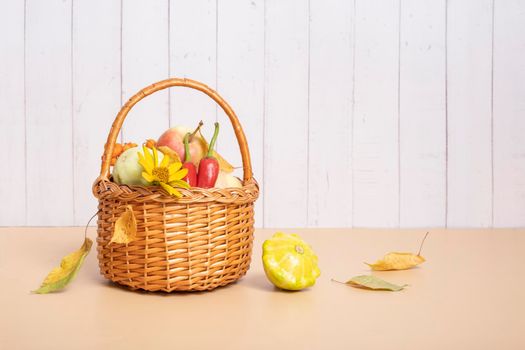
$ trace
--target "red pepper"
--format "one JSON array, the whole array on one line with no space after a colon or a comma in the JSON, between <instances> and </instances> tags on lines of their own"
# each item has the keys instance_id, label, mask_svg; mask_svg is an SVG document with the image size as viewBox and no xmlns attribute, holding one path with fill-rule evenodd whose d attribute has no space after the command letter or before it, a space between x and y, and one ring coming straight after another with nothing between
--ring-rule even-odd
<instances>
[{"instance_id":1,"label":"red pepper","mask_svg":"<svg viewBox=\"0 0 525 350\"><path fill-rule=\"evenodd\" d=\"M198 179L198 187L205 188L210 188L214 187L219 173L219 164L217 160L213 155L213 148L215 144L218 134L219 130L219 123L215 122L215 129L213 137L210 143L207 156L201 160L199 164Z\"/></svg>"},{"instance_id":2,"label":"red pepper","mask_svg":"<svg viewBox=\"0 0 525 350\"><path fill-rule=\"evenodd\" d=\"M184 168L188 169L188 173L187 174L183 179L185 181L189 184L190 187L195 187L197 184L197 171L195 166L191 161L189 146L189 137L192 135L189 133L187 133L184 138L185 155L185 159L182 168Z\"/></svg>"}]
</instances>

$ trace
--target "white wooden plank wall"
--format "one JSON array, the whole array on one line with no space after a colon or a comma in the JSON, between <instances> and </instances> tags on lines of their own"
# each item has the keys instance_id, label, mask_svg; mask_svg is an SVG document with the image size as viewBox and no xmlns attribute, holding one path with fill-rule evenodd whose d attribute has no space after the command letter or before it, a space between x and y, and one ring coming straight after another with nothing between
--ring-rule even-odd
<instances>
[{"instance_id":1,"label":"white wooden plank wall","mask_svg":"<svg viewBox=\"0 0 525 350\"><path fill-rule=\"evenodd\" d=\"M27 0L26 4L25 23L25 79L26 157L26 220L29 225L72 225L74 218L74 203L75 189L73 181L73 166L72 67L72 1L52 0L44 2L36 0ZM10 35L8 31L2 35ZM8 202L1 206L9 206ZM8 171L8 165L4 171Z\"/></svg>"},{"instance_id":2,"label":"white wooden plank wall","mask_svg":"<svg viewBox=\"0 0 525 350\"><path fill-rule=\"evenodd\" d=\"M116 114L121 104L121 87L120 12L121 7L119 2L102 0L74 1L73 6L73 105L74 179L74 225L84 225L87 219L94 213L97 203L90 190L94 180L99 175L101 162L101 155L107 137L107 133L113 121L110 115ZM97 25L93 27L93 18L97 18ZM93 52L101 53L94 56Z\"/></svg>"},{"instance_id":3,"label":"white wooden plank wall","mask_svg":"<svg viewBox=\"0 0 525 350\"><path fill-rule=\"evenodd\" d=\"M260 0L238 2L228 1L217 2L217 89L225 99L231 103L242 125L248 139L253 170L262 192L255 206L255 219L259 226L263 224L264 190L262 181L263 167L263 160L264 98L264 55L260 53L264 45L264 1ZM218 118L222 126L218 148L228 160L237 166L241 166L241 158L238 145L232 128L224 113L219 113ZM237 176L243 176L240 168Z\"/></svg>"},{"instance_id":4,"label":"white wooden plank wall","mask_svg":"<svg viewBox=\"0 0 525 350\"><path fill-rule=\"evenodd\" d=\"M25 135L26 131L25 112L25 85L24 62L25 53L24 44L25 35L24 26L25 11L23 2L0 2L0 43L0 147L3 151L0 160L2 164L0 168L0 196L1 200L0 209L0 225L26 225L27 192L26 183L26 142Z\"/></svg>"},{"instance_id":5,"label":"white wooden plank wall","mask_svg":"<svg viewBox=\"0 0 525 350\"><path fill-rule=\"evenodd\" d=\"M308 198L308 122L309 30L309 11L308 2L300 0L287 1L267 0L265 4L265 43L264 47L265 63L264 125L263 132L264 152L263 175L264 194L263 225L267 227L307 226Z\"/></svg>"},{"instance_id":6,"label":"white wooden plank wall","mask_svg":"<svg viewBox=\"0 0 525 350\"><path fill-rule=\"evenodd\" d=\"M311 0L310 5L309 46L309 72L308 177L308 226L333 227L348 227L352 225L352 170L351 166L353 73L353 37L354 7L352 2L337 1Z\"/></svg>"},{"instance_id":7,"label":"white wooden plank wall","mask_svg":"<svg viewBox=\"0 0 525 350\"><path fill-rule=\"evenodd\" d=\"M355 17L355 37L353 141L352 151L353 183L352 209L354 226L368 226L395 227L399 225L399 112L398 108L399 94L399 0L378 1L356 0Z\"/></svg>"},{"instance_id":8,"label":"white wooden plank wall","mask_svg":"<svg viewBox=\"0 0 525 350\"><path fill-rule=\"evenodd\" d=\"M469 0L467 1L449 1L447 21L447 82L448 160L448 197L447 204L448 208L447 221L450 226L492 226L492 160L491 149L492 57L492 0ZM475 10L476 16L471 16Z\"/></svg>"},{"instance_id":9,"label":"white wooden plank wall","mask_svg":"<svg viewBox=\"0 0 525 350\"><path fill-rule=\"evenodd\" d=\"M144 87L154 82L165 79L169 74L169 29L168 22L169 14L167 0L152 0L147 2L139 0L127 0L122 2L121 13L122 19L121 36L122 49L121 53L122 71L122 96L123 102ZM157 138L151 135L160 135L169 125L169 92L165 90L153 94L136 105L129 114L122 129L122 137L124 141L128 140L140 144L147 138Z\"/></svg>"},{"instance_id":10,"label":"white wooden plank wall","mask_svg":"<svg viewBox=\"0 0 525 350\"><path fill-rule=\"evenodd\" d=\"M403 0L400 4L400 30L399 95L399 179L400 183L399 194L399 202L400 226L441 226L445 225L446 207L446 100L445 92L446 60L445 16L446 12L445 0Z\"/></svg>"},{"instance_id":11,"label":"white wooden plank wall","mask_svg":"<svg viewBox=\"0 0 525 350\"><path fill-rule=\"evenodd\" d=\"M0 226L35 225L84 225L97 207L90 188L99 171L101 154L109 128L121 104L142 87L173 75L199 80L218 90L236 111L249 139L254 172L262 190L256 209L256 225L268 227L494 227L525 227L525 84L525 2L518 0L317 0L301 1L255 0L251 1L113 0L19 1L7 0L0 3L0 198ZM206 95L180 88L151 95L132 110L122 129L122 140L140 143L146 138L155 138L168 127L183 124L193 128L201 118L206 124L205 132L210 135L216 120L222 124L218 148L236 167L242 164L228 119Z\"/></svg>"},{"instance_id":12,"label":"white wooden plank wall","mask_svg":"<svg viewBox=\"0 0 525 350\"><path fill-rule=\"evenodd\" d=\"M494 60L493 81L494 85L493 94L493 221L493 226L525 226L525 83L525 19L525 2L518 0L508 0L504 1L496 1L494 11Z\"/></svg>"},{"instance_id":13,"label":"white wooden plank wall","mask_svg":"<svg viewBox=\"0 0 525 350\"><path fill-rule=\"evenodd\" d=\"M217 4L215 0L197 0L195 1L170 1L170 27L169 31L170 39L170 75L178 77L186 77L203 82L212 88L217 88ZM186 125L192 128L196 127L200 119L205 122L204 132L209 135L213 130L213 124L217 119L216 107L213 101L205 95L196 91L182 88L170 89L171 119L171 125Z\"/></svg>"}]
</instances>

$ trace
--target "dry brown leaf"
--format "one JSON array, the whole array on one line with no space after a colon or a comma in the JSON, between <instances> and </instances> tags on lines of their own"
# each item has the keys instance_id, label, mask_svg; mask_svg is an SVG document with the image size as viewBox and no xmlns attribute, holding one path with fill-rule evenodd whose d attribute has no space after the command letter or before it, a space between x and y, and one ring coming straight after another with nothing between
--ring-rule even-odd
<instances>
[{"instance_id":1,"label":"dry brown leaf","mask_svg":"<svg viewBox=\"0 0 525 350\"><path fill-rule=\"evenodd\" d=\"M34 293L41 294L45 294L62 289L70 283L75 277L83 263L91 248L93 242L88 238L86 238L81 248L66 256L61 261L60 266L53 269L46 277L39 289L35 290Z\"/></svg>"},{"instance_id":2,"label":"dry brown leaf","mask_svg":"<svg viewBox=\"0 0 525 350\"><path fill-rule=\"evenodd\" d=\"M387 254L381 259L372 264L364 263L368 265L374 270L380 271L399 270L403 270L412 268L426 261L424 257L420 255L423 245L429 233L428 231L424 237L421 243L418 253L416 254L405 252L391 252Z\"/></svg>"},{"instance_id":3,"label":"dry brown leaf","mask_svg":"<svg viewBox=\"0 0 525 350\"><path fill-rule=\"evenodd\" d=\"M179 156L177 152L166 146L161 146L156 148L164 154L167 155L171 158L173 162L177 163L181 163L180 157Z\"/></svg>"},{"instance_id":4,"label":"dry brown leaf","mask_svg":"<svg viewBox=\"0 0 525 350\"><path fill-rule=\"evenodd\" d=\"M113 234L109 243L118 243L127 244L137 239L137 222L131 206L127 205L123 214L119 217L115 223L114 228Z\"/></svg>"},{"instance_id":5,"label":"dry brown leaf","mask_svg":"<svg viewBox=\"0 0 525 350\"><path fill-rule=\"evenodd\" d=\"M392 252L385 255L383 259L379 260L372 264L366 263L368 265L374 270L380 271L397 270L402 270L409 269L418 265L426 261L423 256L405 252Z\"/></svg>"},{"instance_id":6,"label":"dry brown leaf","mask_svg":"<svg viewBox=\"0 0 525 350\"><path fill-rule=\"evenodd\" d=\"M152 148L156 147L156 141L152 139L147 139L145 143L143 144L147 147L151 149L154 149Z\"/></svg>"}]
</instances>

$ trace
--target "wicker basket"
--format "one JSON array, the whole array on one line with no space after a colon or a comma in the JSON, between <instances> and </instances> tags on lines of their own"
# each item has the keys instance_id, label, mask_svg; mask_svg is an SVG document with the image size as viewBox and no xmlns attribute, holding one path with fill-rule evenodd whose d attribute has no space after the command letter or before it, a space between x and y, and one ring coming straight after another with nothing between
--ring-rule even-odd
<instances>
[{"instance_id":1,"label":"wicker basket","mask_svg":"<svg viewBox=\"0 0 525 350\"><path fill-rule=\"evenodd\" d=\"M253 179L248 145L239 121L232 109L217 93L204 84L187 79L173 78L148 86L136 94L122 107L113 124L106 142L100 175L93 184L93 192L99 201L97 250L101 274L112 281L136 289L151 291L195 291L210 290L236 281L246 273L250 264L254 227L254 204L259 192L257 182ZM157 91L176 86L180 86L199 90L214 100L228 116L232 124L241 151L244 175L242 188L210 189L192 188L187 190L181 189L183 196L178 198L169 195L157 186L136 186L118 185L110 180L110 160L116 140L125 118L133 106L143 98ZM109 244L117 218L125 209L126 205L131 205L138 224L137 240L127 244Z\"/></svg>"}]
</instances>

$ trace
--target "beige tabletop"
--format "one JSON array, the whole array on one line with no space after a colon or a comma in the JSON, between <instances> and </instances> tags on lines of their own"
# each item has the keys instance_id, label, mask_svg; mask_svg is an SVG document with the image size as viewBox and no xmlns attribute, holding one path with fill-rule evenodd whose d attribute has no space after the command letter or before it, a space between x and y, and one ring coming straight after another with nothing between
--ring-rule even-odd
<instances>
[{"instance_id":1,"label":"beige tabletop","mask_svg":"<svg viewBox=\"0 0 525 350\"><path fill-rule=\"evenodd\" d=\"M2 228L0 232L0 349L295 349L525 349L525 230L431 230L422 253L428 260L421 267L404 271L374 273L392 282L411 285L401 292L378 292L362 290L331 282L331 278L342 280L370 272L363 261L372 261L390 251L416 251L425 230L379 230L303 229L285 230L300 234L318 254L322 274L313 288L299 292L284 292L276 289L266 280L261 263L261 244L276 230L257 230L252 265L247 275L237 283L211 292L160 294L133 292L107 282L99 275L95 251L91 252L76 280L62 292L48 295L31 294L52 267L56 266L62 257L80 246L83 239L83 228ZM94 239L94 229L90 229L88 235Z\"/></svg>"}]
</instances>

